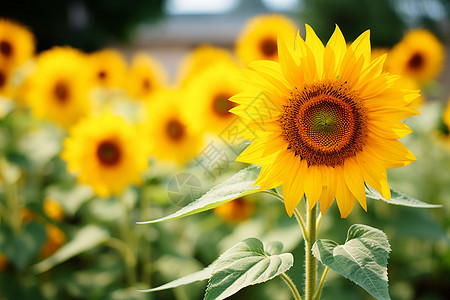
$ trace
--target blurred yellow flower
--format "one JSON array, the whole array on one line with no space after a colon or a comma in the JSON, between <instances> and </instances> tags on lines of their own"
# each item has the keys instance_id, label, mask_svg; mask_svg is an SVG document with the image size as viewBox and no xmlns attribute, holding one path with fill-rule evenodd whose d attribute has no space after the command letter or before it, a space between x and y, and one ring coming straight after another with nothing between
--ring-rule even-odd
<instances>
[{"instance_id":1,"label":"blurred yellow flower","mask_svg":"<svg viewBox=\"0 0 450 300\"><path fill-rule=\"evenodd\" d=\"M87 184L93 187L95 193L101 197L107 197L113 194L120 194L129 184L139 184L141 181L141 174L148 166L148 149L146 149L143 137L139 136L135 128L120 117L114 116L109 113L105 113L100 117L89 117L82 120L73 127L70 132L70 136L64 142L64 148L61 156L67 163L67 167L69 171L77 175L80 183Z\"/></svg>"},{"instance_id":2,"label":"blurred yellow flower","mask_svg":"<svg viewBox=\"0 0 450 300\"><path fill-rule=\"evenodd\" d=\"M47 237L47 239L43 246L42 246L40 254L42 258L44 258L48 257L54 253L66 242L66 236L64 232L58 227L52 224L48 224L45 226Z\"/></svg>"},{"instance_id":3,"label":"blurred yellow flower","mask_svg":"<svg viewBox=\"0 0 450 300\"><path fill-rule=\"evenodd\" d=\"M424 84L436 78L442 69L444 57L444 48L440 41L430 32L428 30L420 29L412 30L405 34L401 41L393 47L388 56L386 64L386 70L392 73L411 77L416 80L421 84Z\"/></svg>"},{"instance_id":4,"label":"blurred yellow flower","mask_svg":"<svg viewBox=\"0 0 450 300\"><path fill-rule=\"evenodd\" d=\"M338 26L325 47L310 26L306 25L306 41L297 34L296 40L290 33L280 37L278 45L279 51L279 63L271 61L258 61L251 63L245 91L230 99L240 104L231 110L242 118L247 133L243 135L254 142L238 156L237 161L263 165L255 184L262 189L269 189L281 185L287 211L290 216L302 197L306 194L309 210L319 201L322 214L329 208L335 199L343 218L353 210L355 198L366 211L365 183L377 190L387 199L391 198L386 169L408 165L417 158L398 140L412 131L400 120L418 113L406 106L418 96L417 91L398 89L393 86L396 77L383 72L384 55L372 61L369 31L364 32L348 47ZM254 99L263 92L260 102Z\"/></svg>"},{"instance_id":5,"label":"blurred yellow flower","mask_svg":"<svg viewBox=\"0 0 450 300\"><path fill-rule=\"evenodd\" d=\"M230 223L236 223L244 221L250 218L253 214L255 210L255 206L254 202L247 200L244 198L238 198L236 199L214 208L214 213L226 221Z\"/></svg>"},{"instance_id":6,"label":"blurred yellow flower","mask_svg":"<svg viewBox=\"0 0 450 300\"><path fill-rule=\"evenodd\" d=\"M159 160L173 161L180 165L182 165L197 155L203 143L203 137L201 132L197 131L193 125L195 119L189 115L186 109L186 95L181 91L161 91L156 93L152 102L148 104L148 109L147 120L143 126L143 139L149 140L150 148L150 153L154 154Z\"/></svg>"},{"instance_id":7,"label":"blurred yellow flower","mask_svg":"<svg viewBox=\"0 0 450 300\"><path fill-rule=\"evenodd\" d=\"M5 62L5 60L0 58L0 96L8 98L10 98L15 95L14 94L14 90L15 90L11 82L11 78L13 71L12 67Z\"/></svg>"},{"instance_id":8,"label":"blurred yellow flower","mask_svg":"<svg viewBox=\"0 0 450 300\"><path fill-rule=\"evenodd\" d=\"M450 96L447 101L446 107L443 113L443 115L442 117L444 125L447 127L447 131L450 132Z\"/></svg>"},{"instance_id":9,"label":"blurred yellow flower","mask_svg":"<svg viewBox=\"0 0 450 300\"><path fill-rule=\"evenodd\" d=\"M27 61L34 55L35 47L34 37L32 33L25 27L19 24L9 20L4 19L0 19L0 59L4 59L10 66L14 67L18 67L22 65Z\"/></svg>"},{"instance_id":10,"label":"blurred yellow flower","mask_svg":"<svg viewBox=\"0 0 450 300\"><path fill-rule=\"evenodd\" d=\"M4 254L0 252L0 272L1 272L6 269L7 266L9 262L5 255Z\"/></svg>"},{"instance_id":11,"label":"blurred yellow flower","mask_svg":"<svg viewBox=\"0 0 450 300\"><path fill-rule=\"evenodd\" d=\"M208 45L200 45L187 55L182 61L180 69L178 73L178 83L185 84L192 78L199 73L210 66L218 62L230 63L230 64L234 63L233 57L230 52L226 49L215 47Z\"/></svg>"},{"instance_id":12,"label":"blurred yellow flower","mask_svg":"<svg viewBox=\"0 0 450 300\"><path fill-rule=\"evenodd\" d=\"M48 197L44 199L43 204L43 210L46 215L50 218L57 221L60 221L64 219L64 211L60 203L53 199Z\"/></svg>"},{"instance_id":13,"label":"blurred yellow flower","mask_svg":"<svg viewBox=\"0 0 450 300\"><path fill-rule=\"evenodd\" d=\"M27 82L27 87L25 93L33 115L37 118L45 118L57 123L65 127L70 127L84 115L88 113L90 105L89 92L92 86L92 81L89 80L89 66L85 54L77 50L67 47L55 47L40 54L37 60L37 65L36 69Z\"/></svg>"},{"instance_id":14,"label":"blurred yellow flower","mask_svg":"<svg viewBox=\"0 0 450 300\"><path fill-rule=\"evenodd\" d=\"M149 96L160 89L167 86L168 82L168 76L165 70L160 63L149 55L143 52L139 52L133 56L127 82L127 89L130 95L135 99L147 101Z\"/></svg>"},{"instance_id":15,"label":"blurred yellow flower","mask_svg":"<svg viewBox=\"0 0 450 300\"><path fill-rule=\"evenodd\" d=\"M113 49L104 49L99 51L92 53L88 55L89 60L92 66L92 80L96 85L101 86L107 88L119 88L124 87L127 74L127 67L124 56L118 51Z\"/></svg>"},{"instance_id":16,"label":"blurred yellow flower","mask_svg":"<svg viewBox=\"0 0 450 300\"><path fill-rule=\"evenodd\" d=\"M236 52L239 58L244 65L248 65L251 61L258 60L269 60L278 61L277 39L278 35L285 34L293 34L296 29L296 25L288 18L282 15L261 15L255 17L248 21L245 27L238 37L236 44Z\"/></svg>"},{"instance_id":17,"label":"blurred yellow flower","mask_svg":"<svg viewBox=\"0 0 450 300\"><path fill-rule=\"evenodd\" d=\"M226 127L235 117L229 110L237 104L228 100L232 96L240 91L240 85L239 81L243 76L242 70L233 64L221 62L215 64L193 77L186 87L188 91L188 105L189 113L194 116L197 121L196 125L200 126L198 129L218 134L222 132Z\"/></svg>"}]
</instances>

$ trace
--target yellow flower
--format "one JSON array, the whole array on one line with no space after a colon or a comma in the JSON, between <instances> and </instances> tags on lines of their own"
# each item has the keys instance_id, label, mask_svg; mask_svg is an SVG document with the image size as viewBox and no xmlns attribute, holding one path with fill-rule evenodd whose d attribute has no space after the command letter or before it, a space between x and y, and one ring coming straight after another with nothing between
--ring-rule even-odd
<instances>
[{"instance_id":1,"label":"yellow flower","mask_svg":"<svg viewBox=\"0 0 450 300\"><path fill-rule=\"evenodd\" d=\"M442 117L444 125L447 127L447 132L450 132L450 96L447 101L447 104Z\"/></svg>"},{"instance_id":2,"label":"yellow flower","mask_svg":"<svg viewBox=\"0 0 450 300\"><path fill-rule=\"evenodd\" d=\"M119 51L111 49L105 49L93 53L89 55L89 57L92 67L92 81L97 85L107 88L114 88L123 87L125 82L126 77L127 67L125 60L123 56Z\"/></svg>"},{"instance_id":3,"label":"yellow flower","mask_svg":"<svg viewBox=\"0 0 450 300\"><path fill-rule=\"evenodd\" d=\"M154 59L149 55L143 52L139 52L133 56L131 67L128 77L127 86L129 94L134 98L138 100L145 100L155 92L167 85L168 79L168 75L162 66Z\"/></svg>"},{"instance_id":4,"label":"yellow flower","mask_svg":"<svg viewBox=\"0 0 450 300\"><path fill-rule=\"evenodd\" d=\"M64 216L64 211L60 203L53 199L48 197L44 199L43 204L43 208L45 215L54 220L59 221L63 220Z\"/></svg>"},{"instance_id":5,"label":"yellow flower","mask_svg":"<svg viewBox=\"0 0 450 300\"><path fill-rule=\"evenodd\" d=\"M295 24L287 17L280 15L263 15L252 18L247 24L239 36L236 43L236 53L244 65L248 65L251 61L264 59L269 60L278 61L277 40L277 36L281 34L292 34L296 28Z\"/></svg>"},{"instance_id":6,"label":"yellow flower","mask_svg":"<svg viewBox=\"0 0 450 300\"><path fill-rule=\"evenodd\" d=\"M233 58L230 52L226 49L215 47L208 45L202 45L197 47L183 59L178 75L178 82L184 84L196 75L206 69L210 66L218 62L230 63L230 64L234 63Z\"/></svg>"},{"instance_id":7,"label":"yellow flower","mask_svg":"<svg viewBox=\"0 0 450 300\"><path fill-rule=\"evenodd\" d=\"M227 99L240 91L240 87L239 80L242 75L242 70L234 65L229 63L221 63L217 63L208 68L193 78L191 80L187 86L189 102L187 106L190 112L198 122L195 123L203 130L218 134L222 132L226 127L235 117L229 110L237 105Z\"/></svg>"},{"instance_id":8,"label":"yellow flower","mask_svg":"<svg viewBox=\"0 0 450 300\"><path fill-rule=\"evenodd\" d=\"M35 49L34 36L28 29L21 25L12 21L4 19L0 19L0 59L5 59L10 66L14 67L18 67L22 65L31 58L34 54Z\"/></svg>"},{"instance_id":9,"label":"yellow flower","mask_svg":"<svg viewBox=\"0 0 450 300\"><path fill-rule=\"evenodd\" d=\"M139 184L141 181L141 173L148 167L147 152L142 137L138 135L135 128L129 124L125 122L122 118L106 113L99 117L90 117L82 120L71 129L71 134L64 142L64 148L61 156L68 163L67 167L70 172L78 175L78 180L80 183L87 184L93 187L95 193L101 197L107 197L113 194L119 194L130 184Z\"/></svg>"},{"instance_id":10,"label":"yellow flower","mask_svg":"<svg viewBox=\"0 0 450 300\"><path fill-rule=\"evenodd\" d=\"M11 82L11 78L13 71L12 67L9 66L5 61L5 60L0 58L0 96L8 98L10 98L15 95L14 94L14 90L15 90Z\"/></svg>"},{"instance_id":11,"label":"yellow flower","mask_svg":"<svg viewBox=\"0 0 450 300\"><path fill-rule=\"evenodd\" d=\"M45 228L46 229L47 239L43 246L42 246L40 254L41 254L41 257L45 258L51 255L63 245L66 241L66 236L64 232L58 227L52 224L47 224Z\"/></svg>"},{"instance_id":12,"label":"yellow flower","mask_svg":"<svg viewBox=\"0 0 450 300\"><path fill-rule=\"evenodd\" d=\"M215 208L214 209L214 213L219 216L226 221L230 223L236 223L244 221L250 218L253 214L255 210L255 206L254 202L247 200L244 198L238 198L234 200L226 203Z\"/></svg>"},{"instance_id":13,"label":"yellow flower","mask_svg":"<svg viewBox=\"0 0 450 300\"><path fill-rule=\"evenodd\" d=\"M183 105L186 100L185 94L180 91L161 91L154 95L153 101L148 104L148 110L147 120L143 126L143 131L144 139L148 140L150 144L150 153L156 155L158 159L173 161L180 165L182 165L197 155L202 145L203 139L202 135L193 127L194 119L186 113L186 105Z\"/></svg>"},{"instance_id":14,"label":"yellow flower","mask_svg":"<svg viewBox=\"0 0 450 300\"><path fill-rule=\"evenodd\" d=\"M388 59L386 63L386 70L394 74L409 76L418 81L419 83L424 84L436 78L442 69L444 56L444 47L436 37L430 32L426 30L420 29L408 32L398 44L393 47L388 56Z\"/></svg>"},{"instance_id":15,"label":"yellow flower","mask_svg":"<svg viewBox=\"0 0 450 300\"><path fill-rule=\"evenodd\" d=\"M419 113L406 106L417 97L419 93L392 87L396 77L382 72L385 56L371 61L369 31L364 32L348 47L338 26L325 47L310 26L306 25L306 41L297 34L296 40L291 35L281 36L278 43L279 53L279 63L270 61L257 61L250 64L252 70L247 72L249 81L245 91L230 99L240 104L231 110L243 120L246 138L254 141L239 155L238 161L263 165L255 185L261 185L259 189L267 189L282 185L286 209L290 216L302 197L306 195L310 210L318 201L323 215L335 199L343 218L352 210L356 199L366 211L365 183L380 192L386 199L390 199L390 191L387 180L386 169L408 165L417 158L398 140L412 131L400 120ZM265 96L255 100L262 91Z\"/></svg>"},{"instance_id":16,"label":"yellow flower","mask_svg":"<svg viewBox=\"0 0 450 300\"><path fill-rule=\"evenodd\" d=\"M77 50L67 47L55 47L40 54L37 60L37 65L36 69L27 82L26 97L31 109L33 115L37 118L44 118L55 122L65 127L70 127L84 115L89 111L89 93L92 83L89 79L89 66L85 55Z\"/></svg>"}]
</instances>

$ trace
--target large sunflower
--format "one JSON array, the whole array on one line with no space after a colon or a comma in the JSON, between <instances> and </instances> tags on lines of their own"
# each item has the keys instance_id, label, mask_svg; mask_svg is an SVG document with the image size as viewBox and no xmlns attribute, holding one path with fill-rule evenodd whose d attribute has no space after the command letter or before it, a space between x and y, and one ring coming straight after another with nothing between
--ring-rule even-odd
<instances>
[{"instance_id":1,"label":"large sunflower","mask_svg":"<svg viewBox=\"0 0 450 300\"><path fill-rule=\"evenodd\" d=\"M113 88L124 87L127 69L127 65L123 56L119 51L112 49L104 49L90 54L89 57L92 67L92 74L93 80L97 85L108 88Z\"/></svg>"},{"instance_id":2,"label":"large sunflower","mask_svg":"<svg viewBox=\"0 0 450 300\"><path fill-rule=\"evenodd\" d=\"M139 52L133 56L127 82L127 89L132 98L139 100L145 100L155 92L167 86L168 76L166 72L159 62L144 52Z\"/></svg>"},{"instance_id":3,"label":"large sunflower","mask_svg":"<svg viewBox=\"0 0 450 300\"><path fill-rule=\"evenodd\" d=\"M67 169L73 173L77 174L79 182L85 184L92 186L96 194L102 197L107 197L113 194L120 194L128 185L141 183L141 174L148 166L148 162L147 155L148 151L144 143L134 127L126 122L120 117L106 113L100 117L90 117L82 120L74 126L71 130L70 136L64 141L64 149L61 155L64 160L67 161Z\"/></svg>"},{"instance_id":4,"label":"large sunflower","mask_svg":"<svg viewBox=\"0 0 450 300\"><path fill-rule=\"evenodd\" d=\"M82 52L68 47L55 47L40 54L37 60L37 66L35 71L27 82L26 97L29 103L32 112L35 117L49 119L65 127L69 127L77 121L82 116L88 112L90 103L89 96L89 92L92 86L89 75L89 65L85 56Z\"/></svg>"},{"instance_id":5,"label":"large sunflower","mask_svg":"<svg viewBox=\"0 0 450 300\"><path fill-rule=\"evenodd\" d=\"M436 78L442 69L444 56L444 48L440 41L430 32L423 29L409 31L399 43L395 45L388 55L388 59L386 65L387 71L396 74L410 76L422 84L424 84Z\"/></svg>"},{"instance_id":6,"label":"large sunflower","mask_svg":"<svg viewBox=\"0 0 450 300\"><path fill-rule=\"evenodd\" d=\"M406 106L418 96L418 92L393 88L396 77L382 72L385 55L371 61L369 31L365 32L348 47L338 26L325 47L310 27L306 24L306 38L305 42L298 34L294 41L293 35L281 36L278 41L279 63L270 61L257 61L250 64L253 69L247 73L250 82L246 86L246 90L230 99L241 105L231 109L247 124L245 137L254 142L238 157L238 161L263 165L255 185L259 185L262 190L282 185L287 213L291 215L302 197L306 194L309 210L319 201L323 215L335 198L342 217L346 217L352 209L356 198L366 211L365 183L379 191L386 199L390 199L390 191L387 180L386 169L408 165L416 157L398 140L412 131L399 120L419 113Z\"/></svg>"},{"instance_id":7,"label":"large sunflower","mask_svg":"<svg viewBox=\"0 0 450 300\"><path fill-rule=\"evenodd\" d=\"M218 134L224 130L235 117L229 110L237 104L228 100L232 96L240 92L240 86L238 80L242 75L242 70L231 63L218 62L197 75L191 79L187 86L189 97L189 103L187 106L191 114L196 116L197 124L204 130Z\"/></svg>"},{"instance_id":8,"label":"large sunflower","mask_svg":"<svg viewBox=\"0 0 450 300\"><path fill-rule=\"evenodd\" d=\"M21 25L12 21L4 19L0 19L0 58L4 59L12 66L16 67L20 66L28 60L34 55L35 47L34 36L28 29Z\"/></svg>"},{"instance_id":9,"label":"large sunflower","mask_svg":"<svg viewBox=\"0 0 450 300\"><path fill-rule=\"evenodd\" d=\"M173 161L180 165L184 164L197 155L202 145L203 139L202 135L193 125L193 118L187 114L185 102L186 98L184 93L180 91L164 91L156 93L152 102L148 103L147 121L143 126L143 133L150 145L150 153L156 155L158 159L168 161Z\"/></svg>"},{"instance_id":10,"label":"large sunflower","mask_svg":"<svg viewBox=\"0 0 450 300\"><path fill-rule=\"evenodd\" d=\"M11 82L11 77L13 70L11 66L7 63L6 64L5 60L0 58L0 96L8 98L12 97L14 94L14 90L13 85Z\"/></svg>"},{"instance_id":11,"label":"large sunflower","mask_svg":"<svg viewBox=\"0 0 450 300\"><path fill-rule=\"evenodd\" d=\"M253 18L248 22L238 38L236 44L236 52L239 58L245 66L247 64L255 60L269 60L278 61L277 42L277 37L279 34L288 33L290 34L295 31L296 26L290 19L282 15L262 15Z\"/></svg>"}]
</instances>

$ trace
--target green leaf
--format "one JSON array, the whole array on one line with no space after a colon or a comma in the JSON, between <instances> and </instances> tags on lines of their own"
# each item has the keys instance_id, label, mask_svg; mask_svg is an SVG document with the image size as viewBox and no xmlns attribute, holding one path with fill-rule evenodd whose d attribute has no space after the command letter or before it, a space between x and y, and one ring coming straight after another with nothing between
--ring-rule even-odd
<instances>
[{"instance_id":1,"label":"green leaf","mask_svg":"<svg viewBox=\"0 0 450 300\"><path fill-rule=\"evenodd\" d=\"M293 258L292 254L288 253L272 255L266 251L264 251L264 247L261 241L255 238L249 238L237 244L222 254L217 261L207 287L204 299L223 299L234 294L244 287L264 282L274 278L289 269L293 264ZM279 244L270 246L271 249L277 252L279 248Z\"/></svg>"},{"instance_id":2,"label":"green leaf","mask_svg":"<svg viewBox=\"0 0 450 300\"><path fill-rule=\"evenodd\" d=\"M101 244L106 241L109 237L109 233L104 229L100 227L93 225L89 225L79 230L77 234L68 243L64 245L57 251L53 255L38 263L33 266L34 273L41 273L46 271L50 269L56 265L65 261L85 251L95 247Z\"/></svg>"},{"instance_id":3,"label":"green leaf","mask_svg":"<svg viewBox=\"0 0 450 300\"><path fill-rule=\"evenodd\" d=\"M35 258L47 237L45 229L43 226L35 222L29 222L19 234L14 233L11 228L4 226L0 229L0 251L19 269L23 270L32 259Z\"/></svg>"},{"instance_id":4,"label":"green leaf","mask_svg":"<svg viewBox=\"0 0 450 300\"><path fill-rule=\"evenodd\" d=\"M351 280L362 287L370 294L376 298L382 300L390 299L388 291L387 262L391 249L385 233L378 229L365 225L355 224L350 227L348 231L346 244L342 245L330 240L319 240L313 245L312 250L313 255L321 262L337 273Z\"/></svg>"},{"instance_id":5,"label":"green leaf","mask_svg":"<svg viewBox=\"0 0 450 300\"><path fill-rule=\"evenodd\" d=\"M375 200L380 200L387 203L397 205L410 207L421 208L438 208L443 206L441 205L436 205L423 202L407 195L395 190L391 189L391 198L388 202L379 192L373 189L366 188L366 197Z\"/></svg>"},{"instance_id":6,"label":"green leaf","mask_svg":"<svg viewBox=\"0 0 450 300\"><path fill-rule=\"evenodd\" d=\"M225 203L240 197L257 192L257 187L253 186L256 179L259 173L259 167L255 166L251 166L238 172L224 182L213 188L200 198L170 215L165 217L154 220L137 222L137 224L147 224L160 222L179 218L212 209Z\"/></svg>"}]
</instances>

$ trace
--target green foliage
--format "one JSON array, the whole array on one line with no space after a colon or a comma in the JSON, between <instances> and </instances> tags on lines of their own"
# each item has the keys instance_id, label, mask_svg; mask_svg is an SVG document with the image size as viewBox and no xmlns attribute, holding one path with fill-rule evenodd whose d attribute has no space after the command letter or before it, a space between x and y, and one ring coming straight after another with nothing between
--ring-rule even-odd
<instances>
[{"instance_id":1,"label":"green foliage","mask_svg":"<svg viewBox=\"0 0 450 300\"><path fill-rule=\"evenodd\" d=\"M438 208L443 206L439 205L430 204L423 202L405 194L395 190L391 189L391 199L389 200L385 199L380 193L373 189L367 188L366 191L366 197L370 199L376 200L380 200L390 204L418 208Z\"/></svg>"},{"instance_id":2,"label":"green foliage","mask_svg":"<svg viewBox=\"0 0 450 300\"><path fill-rule=\"evenodd\" d=\"M212 209L227 202L243 196L258 192L257 187L254 187L254 183L259 173L259 167L252 166L238 172L227 180L213 188L200 198L170 215L165 217L154 220L137 222L139 224L145 224L156 223L164 221L176 219Z\"/></svg>"},{"instance_id":3,"label":"green foliage","mask_svg":"<svg viewBox=\"0 0 450 300\"><path fill-rule=\"evenodd\" d=\"M312 249L313 255L326 266L345 277L353 281L365 289L369 293L376 298L382 300L390 299L388 291L387 262L391 249L386 236L381 230L365 225L355 224L350 227L347 234L347 240L344 245L340 245L333 241L323 239L316 241Z\"/></svg>"}]
</instances>

